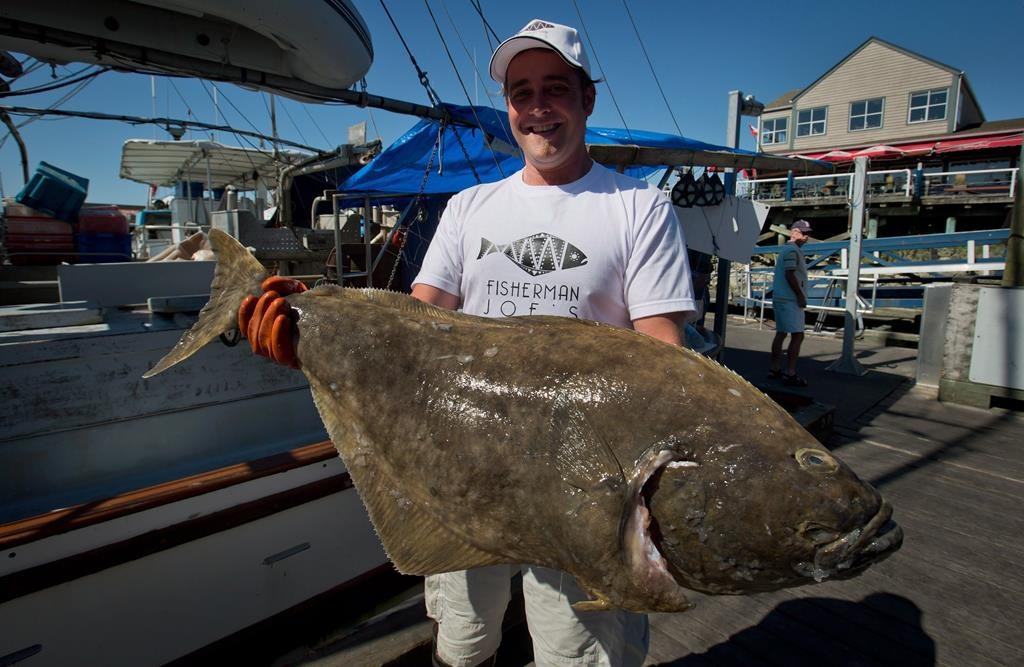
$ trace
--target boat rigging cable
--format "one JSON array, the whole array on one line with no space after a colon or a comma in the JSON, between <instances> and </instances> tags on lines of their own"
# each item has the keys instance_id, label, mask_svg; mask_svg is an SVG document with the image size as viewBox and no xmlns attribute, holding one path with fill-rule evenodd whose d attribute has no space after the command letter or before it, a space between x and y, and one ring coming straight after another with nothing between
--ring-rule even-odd
<instances>
[{"instance_id":1,"label":"boat rigging cable","mask_svg":"<svg viewBox=\"0 0 1024 667\"><path fill-rule=\"evenodd\" d=\"M455 75L462 89L477 126L483 131L483 124L477 114L476 109L459 72L455 62L429 4L429 0L424 0L424 4L435 28L443 48L452 66ZM452 125L452 131L466 158L466 162L478 184L482 182L464 145L456 127ZM493 150L488 144L492 159L502 177L505 175Z\"/></svg>"},{"instance_id":2,"label":"boat rigging cable","mask_svg":"<svg viewBox=\"0 0 1024 667\"><path fill-rule=\"evenodd\" d=\"M605 73L599 59L597 52L589 35L589 31L586 26L583 17L576 0L572 0L575 9L580 22L580 26L583 34L587 41L589 49L593 55L602 79L604 80L623 127L630 141L634 141L631 134L629 127L625 120L621 110L615 97L609 80Z\"/></svg>"},{"instance_id":3,"label":"boat rigging cable","mask_svg":"<svg viewBox=\"0 0 1024 667\"><path fill-rule=\"evenodd\" d=\"M218 96L222 98L241 116L244 121L250 125L257 134L259 130L255 125L216 85L212 81L210 84L218 94ZM259 146L257 146L245 136L238 134L233 126L230 131L237 138L247 144L253 149L259 151L263 149ZM206 81L199 79L200 83L204 91L216 107L217 99L206 89ZM289 164L275 156L272 160L280 166L289 166ZM250 155L246 152L246 156L255 171L256 167ZM271 141L281 143L281 140L277 137L271 137ZM261 142L265 137L260 137Z\"/></svg>"},{"instance_id":4,"label":"boat rigging cable","mask_svg":"<svg viewBox=\"0 0 1024 667\"><path fill-rule=\"evenodd\" d=\"M74 97L96 80L95 78L90 78L83 81L56 101L49 105L46 109L56 109ZM4 146L8 138L14 136L21 146L20 136L16 136L16 131L34 122L44 119L43 115L31 117L22 122L15 125L0 139L0 149ZM36 65L25 70L22 76L30 73L43 64L39 61L36 61ZM27 174L24 181L28 181ZM50 119L53 120L62 120L60 119Z\"/></svg>"},{"instance_id":5,"label":"boat rigging cable","mask_svg":"<svg viewBox=\"0 0 1024 667\"><path fill-rule=\"evenodd\" d=\"M380 0L381 4L418 74L419 78L435 108L440 108L441 100L430 84L426 74L419 66L405 39L386 6L384 0ZM452 123L452 132L475 179L478 183L482 182L472 163L472 159L468 153L454 123ZM442 136L446 125L450 123L447 112L444 112L441 121L438 141L443 149ZM477 126L483 131L479 118L476 118ZM434 18L428 4L427 9L432 19ZM435 20L434 24L440 36L440 31ZM446 46L446 50L451 61L451 55ZM441 169L441 159L439 159L439 172ZM442 36L442 44L444 44L443 35ZM492 148L492 157L494 157Z\"/></svg>"},{"instance_id":6,"label":"boat rigging cable","mask_svg":"<svg viewBox=\"0 0 1024 667\"><path fill-rule=\"evenodd\" d=\"M0 105L0 109L15 115L37 116L42 115L51 115L99 120L113 120L135 125L154 124L164 126L179 126L213 130L228 133L232 132L269 141L274 139L261 133L241 130L224 125L219 125L197 121L160 117L152 118L91 112L43 109L17 106ZM278 138L278 142L288 146L305 150L320 155L327 154L323 150L296 142Z\"/></svg>"},{"instance_id":7,"label":"boat rigging cable","mask_svg":"<svg viewBox=\"0 0 1024 667\"><path fill-rule=\"evenodd\" d=\"M96 71L74 78L61 80L55 83L43 85L25 89L8 91L0 93L0 97L12 97L53 91L83 81L92 79L106 72L110 71L111 68L101 68Z\"/></svg>"},{"instance_id":8,"label":"boat rigging cable","mask_svg":"<svg viewBox=\"0 0 1024 667\"><path fill-rule=\"evenodd\" d=\"M480 5L479 0L470 0L470 3L479 16L485 28L485 37L492 53L495 50L496 46L501 40L484 16ZM491 36L493 36L495 42L491 43Z\"/></svg>"},{"instance_id":9,"label":"boat rigging cable","mask_svg":"<svg viewBox=\"0 0 1024 667\"><path fill-rule=\"evenodd\" d=\"M477 81L485 87L489 85L488 80L483 77L476 66L475 58L471 56L465 42L456 24L447 8L447 4L445 0L441 0L442 5L450 24L460 43L468 61L473 63L473 70ZM505 127L497 110L489 102L488 107L499 125ZM505 132L503 138L509 145L515 145L515 140L509 132ZM491 44L490 37L485 29L484 35L487 40L490 51L493 52L494 48ZM491 29L484 18L483 22L485 28ZM491 95L488 93L488 102L490 99ZM478 125L482 125L477 117ZM471 108L477 106L471 103ZM503 175L499 166L499 172Z\"/></svg>"},{"instance_id":10,"label":"boat rigging cable","mask_svg":"<svg viewBox=\"0 0 1024 667\"><path fill-rule=\"evenodd\" d=\"M682 136L683 134L674 114L656 73L655 69L647 52L631 11L626 0L622 0L625 9L637 38L639 44L650 69L656 85L663 100L678 134Z\"/></svg>"},{"instance_id":11,"label":"boat rigging cable","mask_svg":"<svg viewBox=\"0 0 1024 667\"><path fill-rule=\"evenodd\" d=\"M428 98L433 106L438 107L441 103L440 99L432 88L426 73L420 68L416 60L386 5L384 0L379 1L409 57L417 73L420 83L425 88Z\"/></svg>"}]
</instances>

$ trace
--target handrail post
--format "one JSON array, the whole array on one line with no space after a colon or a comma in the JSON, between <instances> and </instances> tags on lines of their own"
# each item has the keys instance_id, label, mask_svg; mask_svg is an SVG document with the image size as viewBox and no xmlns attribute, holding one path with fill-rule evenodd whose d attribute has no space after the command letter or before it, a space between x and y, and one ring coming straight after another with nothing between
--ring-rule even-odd
<instances>
[{"instance_id":1,"label":"handrail post","mask_svg":"<svg viewBox=\"0 0 1024 667\"><path fill-rule=\"evenodd\" d=\"M867 372L854 356L854 341L857 332L859 285L859 271L861 255L861 239L864 222L866 186L867 157L856 157L855 162L855 169L852 180L850 194L852 203L849 254L849 267L845 297L846 305L842 354L839 359L829 366L827 370L856 375L862 375Z\"/></svg>"},{"instance_id":2,"label":"handrail post","mask_svg":"<svg viewBox=\"0 0 1024 667\"><path fill-rule=\"evenodd\" d=\"M794 181L793 170L788 170L786 180L785 197L785 201L791 201L793 197Z\"/></svg>"}]
</instances>

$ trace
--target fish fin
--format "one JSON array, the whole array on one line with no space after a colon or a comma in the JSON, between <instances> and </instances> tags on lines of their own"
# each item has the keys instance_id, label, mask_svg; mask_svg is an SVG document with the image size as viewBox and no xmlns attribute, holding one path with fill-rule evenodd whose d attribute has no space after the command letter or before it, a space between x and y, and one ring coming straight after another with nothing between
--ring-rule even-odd
<instances>
[{"instance_id":1,"label":"fish fin","mask_svg":"<svg viewBox=\"0 0 1024 667\"><path fill-rule=\"evenodd\" d=\"M476 548L436 518L415 499L408 496L385 460L374 456L358 443L350 430L358 427L358 420L333 407L337 402L330 388L314 376L307 376L315 403L329 434L345 464L387 555L397 569L403 574L424 575L512 562L506 558Z\"/></svg>"},{"instance_id":2,"label":"fish fin","mask_svg":"<svg viewBox=\"0 0 1024 667\"><path fill-rule=\"evenodd\" d=\"M152 368L144 374L142 378L149 378L188 358L204 346L222 334L236 328L238 308L245 296L260 293L259 286L268 273L266 269L248 250L232 237L218 229L211 229L208 237L218 262L211 285L210 299L200 312L198 320L181 338L175 346Z\"/></svg>"},{"instance_id":3,"label":"fish fin","mask_svg":"<svg viewBox=\"0 0 1024 667\"><path fill-rule=\"evenodd\" d=\"M371 475L361 484L356 480L356 485L387 555L399 572L411 575L426 575L442 572L463 570L510 562L500 556L478 549L456 534L411 500L403 501L392 494L396 483L390 480L384 481L377 475Z\"/></svg>"},{"instance_id":4,"label":"fish fin","mask_svg":"<svg viewBox=\"0 0 1024 667\"><path fill-rule=\"evenodd\" d=\"M579 489L588 490L600 485L626 483L626 478L621 463L608 443L594 428L584 413L577 405L563 401L557 401L552 416L552 432L563 434L563 439L554 453L558 470L566 483Z\"/></svg>"}]
</instances>

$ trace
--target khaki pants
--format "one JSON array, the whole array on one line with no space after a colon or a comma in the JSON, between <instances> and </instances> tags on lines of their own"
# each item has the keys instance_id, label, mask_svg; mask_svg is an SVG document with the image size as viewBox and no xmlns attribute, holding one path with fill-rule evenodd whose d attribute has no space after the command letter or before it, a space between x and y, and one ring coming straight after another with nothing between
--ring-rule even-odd
<instances>
[{"instance_id":1,"label":"khaki pants","mask_svg":"<svg viewBox=\"0 0 1024 667\"><path fill-rule=\"evenodd\" d=\"M569 605L587 598L570 575L542 567L522 566L524 597L528 626L533 642L536 666L541 667L560 665L590 665L606 667L641 667L650 641L647 616L620 610L598 612L576 612ZM515 566L495 566L426 577L425 596L428 615L438 623L437 652L441 660L454 667L472 667L496 653L501 640L501 623L511 595L509 580L519 568Z\"/></svg>"}]
</instances>

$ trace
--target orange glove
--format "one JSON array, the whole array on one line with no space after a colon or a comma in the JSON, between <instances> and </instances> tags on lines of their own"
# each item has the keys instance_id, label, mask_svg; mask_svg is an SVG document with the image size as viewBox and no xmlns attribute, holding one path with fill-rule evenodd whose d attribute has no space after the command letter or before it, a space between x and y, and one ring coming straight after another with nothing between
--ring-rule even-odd
<instances>
[{"instance_id":1,"label":"orange glove","mask_svg":"<svg viewBox=\"0 0 1024 667\"><path fill-rule=\"evenodd\" d=\"M248 338L253 352L271 359L281 364L295 368L299 367L295 354L292 316L292 310L284 296L303 292L308 289L302 282L295 279L279 276L272 276L263 281L261 288L265 293L259 297L250 295L243 300L238 310L238 326L241 333Z\"/></svg>"}]
</instances>

